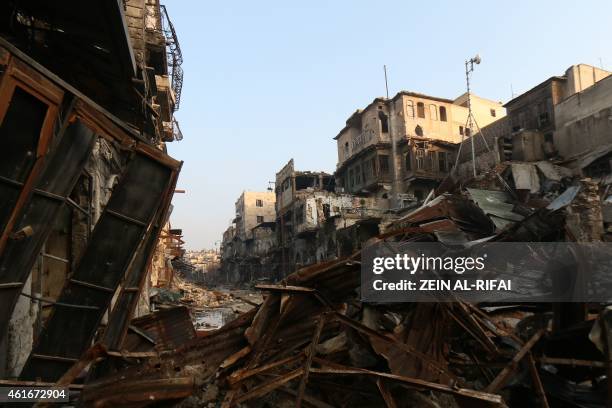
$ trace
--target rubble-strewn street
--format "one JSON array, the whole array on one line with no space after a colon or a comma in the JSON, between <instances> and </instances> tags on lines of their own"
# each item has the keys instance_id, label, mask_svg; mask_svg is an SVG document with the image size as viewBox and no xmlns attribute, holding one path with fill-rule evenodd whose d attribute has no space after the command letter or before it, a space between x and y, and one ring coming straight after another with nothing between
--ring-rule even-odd
<instances>
[{"instance_id":1,"label":"rubble-strewn street","mask_svg":"<svg viewBox=\"0 0 612 408\"><path fill-rule=\"evenodd\" d=\"M563 5L548 6L549 25L504 20L509 11L471 20L494 28L485 35L453 27L444 17L459 21L457 5L448 2L432 16L418 4L387 5L316 6L231 4L174 2L168 8L158 0L64 1L7 0L0 5L0 400L1 406L140 407L343 407L432 408L457 407L612 407L612 75L586 31L610 29L598 19L612 11L590 7L588 25L578 9L566 23L557 14ZM374 97L365 51L377 65L382 54L399 67L390 81L382 60L386 97ZM509 47L505 54L491 53L491 71L479 53L465 60L454 77L455 52L464 52L468 37L492 51ZM541 33L564 50L540 43L536 55L518 35ZM388 23L374 47L362 29L377 17ZM496 100L511 77L530 86L503 101ZM192 102L185 115L185 141L176 115L183 99ZM440 28L425 47L422 21ZM584 55L599 59L599 66L582 63L559 66ZM193 88L183 80L189 54L193 59ZM512 33L520 45L500 43L499 28ZM558 33L560 26L571 26L575 39L563 42ZM409 50L384 48L401 38L410 41ZM171 21L173 10L192 26L182 28ZM451 97L420 93L428 88L457 93ZM546 76L535 66L554 66L559 75ZM415 88L390 92L396 82Z\"/></svg>"}]
</instances>

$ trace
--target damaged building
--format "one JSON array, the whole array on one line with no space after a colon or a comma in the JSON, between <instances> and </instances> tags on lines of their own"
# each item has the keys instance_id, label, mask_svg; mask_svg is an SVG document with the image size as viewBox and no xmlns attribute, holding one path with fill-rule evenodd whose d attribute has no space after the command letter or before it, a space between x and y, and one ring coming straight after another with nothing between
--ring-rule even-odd
<instances>
[{"instance_id":1,"label":"damaged building","mask_svg":"<svg viewBox=\"0 0 612 408\"><path fill-rule=\"evenodd\" d=\"M401 91L391 99L377 98L363 109L359 109L349 117L345 126L334 139L337 143L338 159L336 174L337 184L346 192L362 196L374 196L385 199L394 199L398 201L390 207L398 209L423 199L449 172L454 163L456 144L470 133L466 126L468 111L466 93L453 100L411 92ZM480 126L485 126L505 116L505 110L500 103L473 95L471 101L474 115Z\"/></svg>"},{"instance_id":2,"label":"damaged building","mask_svg":"<svg viewBox=\"0 0 612 408\"><path fill-rule=\"evenodd\" d=\"M105 1L48 3L35 1L6 1L0 7L0 173L1 205L0 266L0 376L8 379L56 381L70 369L97 337L110 350L119 350L133 316L148 313L148 289L152 279L165 275L151 258L159 245L163 253L169 245L158 238L172 234L168 221L170 205L181 164L166 154L165 144L183 138L173 113L178 109L182 78L180 49L164 7L154 0L130 1L120 2Z\"/></svg>"},{"instance_id":3,"label":"damaged building","mask_svg":"<svg viewBox=\"0 0 612 408\"><path fill-rule=\"evenodd\" d=\"M224 233L221 243L221 268L218 272L219 277L229 282L250 281L266 276L271 272L267 270L273 262L267 257L272 256L269 252L276 246L275 223L275 194L270 191L260 192L244 191L237 200L235 204L235 217Z\"/></svg>"},{"instance_id":4,"label":"damaged building","mask_svg":"<svg viewBox=\"0 0 612 408\"><path fill-rule=\"evenodd\" d=\"M388 200L376 197L362 197L340 191L336 188L334 175L323 172L303 171L295 170L293 158L276 174L275 191L268 193L255 193L245 192L236 203L236 217L223 235L221 250L222 262L219 279L228 282L251 282L259 279L276 281L299 267L336 258L352 251L368 239L380 233L379 224L388 211ZM267 202L273 203L269 208Z\"/></svg>"},{"instance_id":5,"label":"damaged building","mask_svg":"<svg viewBox=\"0 0 612 408\"><path fill-rule=\"evenodd\" d=\"M566 158L607 143L604 129L580 132L578 136L570 137L571 127L607 108L609 104L606 94L606 79L612 73L586 64L577 64L568 68L563 76L553 76L522 94L515 97L504 105L507 113L505 117L487 125L481 125L481 132L463 142L456 171L459 177L470 177L473 166L471 148L473 142L476 158L476 170L480 172L485 171L504 161L512 160L529 162L559 158ZM582 101L584 94L592 96L589 100ZM595 132L602 136L591 135Z\"/></svg>"}]
</instances>

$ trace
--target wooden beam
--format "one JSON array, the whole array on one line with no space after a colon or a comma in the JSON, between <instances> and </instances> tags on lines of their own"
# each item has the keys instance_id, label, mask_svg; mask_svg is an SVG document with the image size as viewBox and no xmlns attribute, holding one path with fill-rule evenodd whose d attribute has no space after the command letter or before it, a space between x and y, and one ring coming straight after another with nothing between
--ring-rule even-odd
<instances>
[{"instance_id":1,"label":"wooden beam","mask_svg":"<svg viewBox=\"0 0 612 408\"><path fill-rule=\"evenodd\" d=\"M306 387L308 381L309 371L312 364L313 358L316 353L316 348L319 342L320 336L325 324L326 316L325 314L321 314L314 332L313 337L308 350L308 354L304 366L304 374L301 379L298 390L298 395L296 399L296 408L301 408L304 395Z\"/></svg>"},{"instance_id":2,"label":"wooden beam","mask_svg":"<svg viewBox=\"0 0 612 408\"><path fill-rule=\"evenodd\" d=\"M541 329L533 335L523 346L510 362L497 376L489 385L485 390L486 392L495 393L499 391L507 382L512 374L517 368L519 363L522 359L545 333L545 329Z\"/></svg>"}]
</instances>

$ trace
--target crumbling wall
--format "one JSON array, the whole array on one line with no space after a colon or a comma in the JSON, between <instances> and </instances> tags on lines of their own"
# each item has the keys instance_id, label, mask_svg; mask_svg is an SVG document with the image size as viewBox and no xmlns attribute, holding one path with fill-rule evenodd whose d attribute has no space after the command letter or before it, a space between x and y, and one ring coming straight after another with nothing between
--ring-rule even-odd
<instances>
[{"instance_id":1,"label":"crumbling wall","mask_svg":"<svg viewBox=\"0 0 612 408\"><path fill-rule=\"evenodd\" d=\"M602 145L612 143L612 122L610 118L612 114L612 77L608 77L579 93L573 95L555 106L556 130L554 134L554 143L561 156L565 158L593 149Z\"/></svg>"},{"instance_id":2,"label":"crumbling wall","mask_svg":"<svg viewBox=\"0 0 612 408\"><path fill-rule=\"evenodd\" d=\"M573 240L580 242L601 242L604 232L603 216L598 183L590 179L582 179L580 182L580 190L576 197L567 208L566 225L568 231L572 236Z\"/></svg>"}]
</instances>

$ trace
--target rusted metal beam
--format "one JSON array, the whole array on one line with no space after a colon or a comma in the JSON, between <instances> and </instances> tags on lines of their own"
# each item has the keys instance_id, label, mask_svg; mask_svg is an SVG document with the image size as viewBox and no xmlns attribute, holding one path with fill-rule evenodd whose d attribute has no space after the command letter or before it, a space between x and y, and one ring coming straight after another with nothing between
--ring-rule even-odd
<instances>
[{"instance_id":1,"label":"rusted metal beam","mask_svg":"<svg viewBox=\"0 0 612 408\"><path fill-rule=\"evenodd\" d=\"M269 393L273 391L287 383L303 375L304 369L301 367L297 369L279 377L273 380L254 388L248 392L234 399L234 403L238 404L254 398L260 397Z\"/></svg>"},{"instance_id":2,"label":"rusted metal beam","mask_svg":"<svg viewBox=\"0 0 612 408\"><path fill-rule=\"evenodd\" d=\"M232 385L236 384L242 381L255 375L261 374L268 371L281 366L288 366L304 358L304 356L301 352L300 354L290 357L286 358L249 370L245 369L241 369L236 371L232 373L228 379L228 382Z\"/></svg>"},{"instance_id":3,"label":"rusted metal beam","mask_svg":"<svg viewBox=\"0 0 612 408\"><path fill-rule=\"evenodd\" d=\"M310 368L311 373L334 375L363 375L376 377L409 385L418 388L422 388L463 397L501 407L503 403L501 396L495 394L454 386L450 386L431 382L415 378L407 377L388 373L372 371L365 369L345 366L328 361L320 358L314 357L314 361L325 368Z\"/></svg>"}]
</instances>

